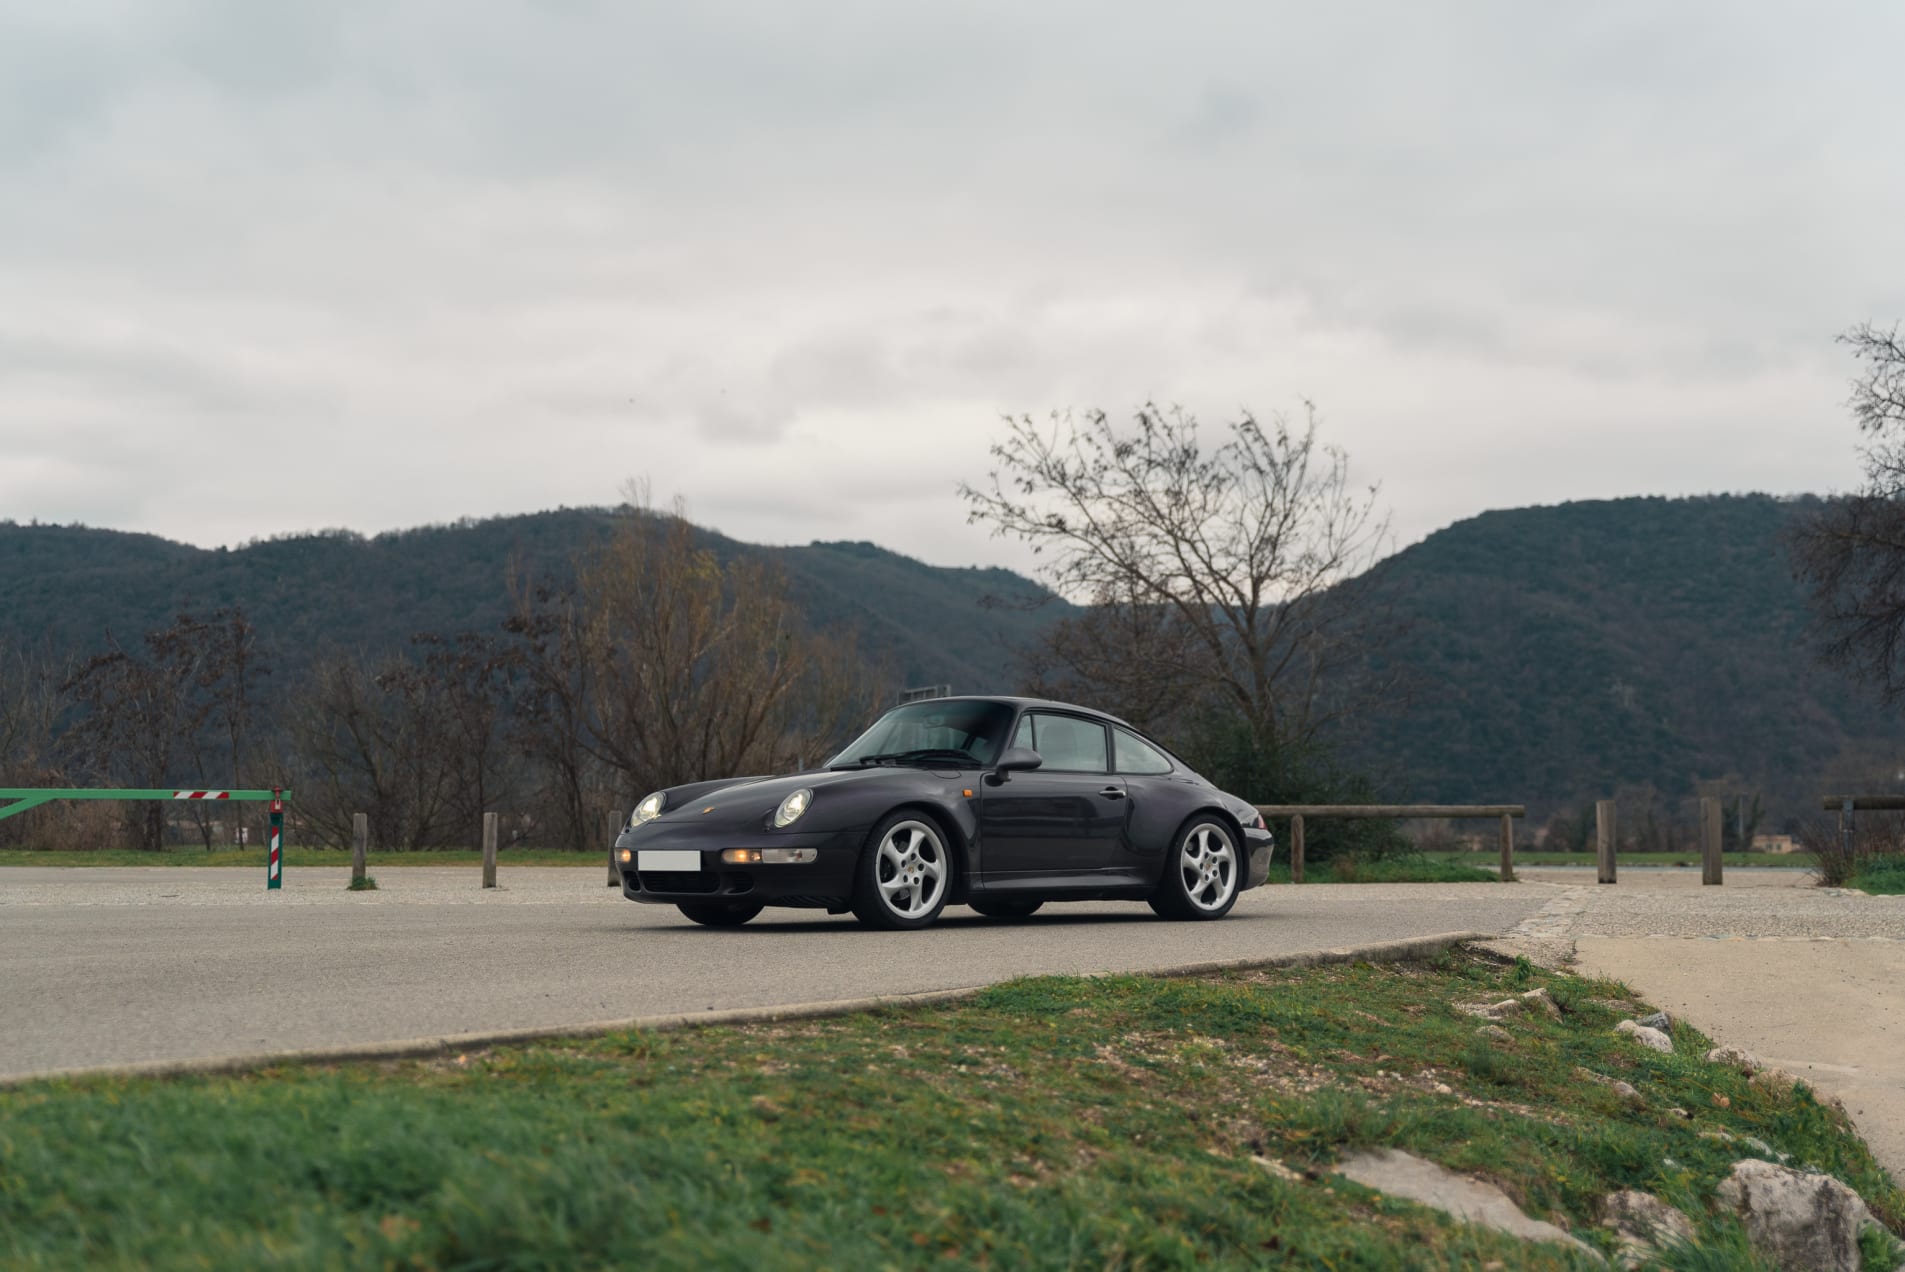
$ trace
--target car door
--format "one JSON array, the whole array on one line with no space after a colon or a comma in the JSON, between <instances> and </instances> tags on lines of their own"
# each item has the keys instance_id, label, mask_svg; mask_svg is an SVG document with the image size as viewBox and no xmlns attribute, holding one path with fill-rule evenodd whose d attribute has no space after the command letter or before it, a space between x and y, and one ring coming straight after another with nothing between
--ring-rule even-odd
<instances>
[{"instance_id":1,"label":"car door","mask_svg":"<svg viewBox=\"0 0 1905 1272\"><path fill-rule=\"evenodd\" d=\"M1104 722L1053 712L1030 712L1022 719L1013 744L1037 751L1043 762L1039 769L1011 773L1002 784L983 786L979 810L982 832L982 872L990 879L1006 881L1086 874L1111 867L1119 857L1128 806L1124 782L1110 772L1109 735Z\"/></svg>"},{"instance_id":2,"label":"car door","mask_svg":"<svg viewBox=\"0 0 1905 1272\"><path fill-rule=\"evenodd\" d=\"M1113 771L1125 784L1130 807L1127 817L1127 856L1124 864L1145 878L1156 878L1181 823L1202 801L1202 794L1166 752L1135 733L1113 725Z\"/></svg>"}]
</instances>

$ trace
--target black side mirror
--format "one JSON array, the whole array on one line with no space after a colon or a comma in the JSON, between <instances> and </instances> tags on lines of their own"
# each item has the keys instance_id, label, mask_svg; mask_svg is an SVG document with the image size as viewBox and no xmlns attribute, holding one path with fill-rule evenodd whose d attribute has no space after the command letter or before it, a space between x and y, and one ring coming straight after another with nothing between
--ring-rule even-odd
<instances>
[{"instance_id":1,"label":"black side mirror","mask_svg":"<svg viewBox=\"0 0 1905 1272\"><path fill-rule=\"evenodd\" d=\"M994 784L1003 784L1010 772L1035 770L1042 766L1042 757L1035 751L1028 748L1010 747L1002 754L994 768L991 779Z\"/></svg>"}]
</instances>

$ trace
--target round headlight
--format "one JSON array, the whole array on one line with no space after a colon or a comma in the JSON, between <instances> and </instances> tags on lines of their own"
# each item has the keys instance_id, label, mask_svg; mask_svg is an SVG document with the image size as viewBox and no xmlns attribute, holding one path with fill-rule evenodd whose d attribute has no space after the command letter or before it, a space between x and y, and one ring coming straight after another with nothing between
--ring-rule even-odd
<instances>
[{"instance_id":1,"label":"round headlight","mask_svg":"<svg viewBox=\"0 0 1905 1272\"><path fill-rule=\"evenodd\" d=\"M642 799L636 806L629 825L634 826L646 823L658 816L665 806L666 798L662 792L655 792Z\"/></svg>"},{"instance_id":2,"label":"round headlight","mask_svg":"<svg viewBox=\"0 0 1905 1272\"><path fill-rule=\"evenodd\" d=\"M774 814L773 823L776 828L783 828L791 824L802 816L811 803L812 793L810 789L801 789L790 794L781 803Z\"/></svg>"}]
</instances>

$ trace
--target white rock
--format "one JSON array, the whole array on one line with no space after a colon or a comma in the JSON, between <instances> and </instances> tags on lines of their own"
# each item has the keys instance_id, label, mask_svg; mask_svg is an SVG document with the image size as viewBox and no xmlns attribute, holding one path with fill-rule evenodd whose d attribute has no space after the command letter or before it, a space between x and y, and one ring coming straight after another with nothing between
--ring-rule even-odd
<instances>
[{"instance_id":1,"label":"white rock","mask_svg":"<svg viewBox=\"0 0 1905 1272\"><path fill-rule=\"evenodd\" d=\"M1506 1030L1497 1025L1490 1024L1483 1026L1477 1030L1477 1036L1498 1043L1504 1043L1512 1041L1512 1035Z\"/></svg>"},{"instance_id":2,"label":"white rock","mask_svg":"<svg viewBox=\"0 0 1905 1272\"><path fill-rule=\"evenodd\" d=\"M1708 1062L1720 1064L1739 1070L1742 1074L1749 1077L1765 1067L1762 1061L1752 1052L1734 1046L1721 1046L1710 1049L1704 1057Z\"/></svg>"},{"instance_id":3,"label":"white rock","mask_svg":"<svg viewBox=\"0 0 1905 1272\"><path fill-rule=\"evenodd\" d=\"M1528 1009L1539 1012L1554 1020L1560 1020L1562 1013L1546 988L1542 987L1518 995L1518 1001L1526 1005Z\"/></svg>"},{"instance_id":4,"label":"white rock","mask_svg":"<svg viewBox=\"0 0 1905 1272\"><path fill-rule=\"evenodd\" d=\"M1719 1185L1715 1195L1720 1204L1740 1215L1755 1251L1786 1272L1860 1272L1859 1236L1863 1226L1875 1222L1857 1192L1831 1176L1807 1173L1756 1158L1736 1161L1728 1178Z\"/></svg>"},{"instance_id":5,"label":"white rock","mask_svg":"<svg viewBox=\"0 0 1905 1272\"><path fill-rule=\"evenodd\" d=\"M1615 1028L1615 1033L1631 1037L1637 1042L1658 1052L1672 1053L1674 1049L1670 1037L1657 1029L1641 1025L1630 1019L1619 1023Z\"/></svg>"},{"instance_id":6,"label":"white rock","mask_svg":"<svg viewBox=\"0 0 1905 1272\"><path fill-rule=\"evenodd\" d=\"M1354 1154L1338 1165L1337 1172L1363 1186L1443 1211L1459 1221L1486 1226L1524 1239L1560 1242L1600 1258L1599 1253L1556 1225L1527 1217L1498 1187L1454 1173L1439 1165L1398 1150L1388 1149Z\"/></svg>"},{"instance_id":7,"label":"white rock","mask_svg":"<svg viewBox=\"0 0 1905 1272\"><path fill-rule=\"evenodd\" d=\"M1684 1213L1645 1192L1627 1190L1608 1195L1601 1203L1601 1224L1615 1233L1618 1240L1617 1259L1624 1268L1640 1267L1665 1244L1671 1242L1690 1242L1695 1234L1694 1225Z\"/></svg>"},{"instance_id":8,"label":"white rock","mask_svg":"<svg viewBox=\"0 0 1905 1272\"><path fill-rule=\"evenodd\" d=\"M1268 1173L1287 1182L1298 1183L1303 1181L1304 1176L1276 1159L1253 1154L1251 1161Z\"/></svg>"}]
</instances>

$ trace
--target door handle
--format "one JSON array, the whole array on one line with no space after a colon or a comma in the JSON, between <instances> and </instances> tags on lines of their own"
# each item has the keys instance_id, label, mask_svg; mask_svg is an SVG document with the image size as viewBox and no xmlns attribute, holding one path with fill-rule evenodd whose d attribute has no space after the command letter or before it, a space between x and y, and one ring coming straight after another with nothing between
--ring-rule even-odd
<instances>
[{"instance_id":1,"label":"door handle","mask_svg":"<svg viewBox=\"0 0 1905 1272\"><path fill-rule=\"evenodd\" d=\"M1115 786L1107 786L1098 793L1105 798L1114 800L1126 798L1126 791L1121 787Z\"/></svg>"}]
</instances>

